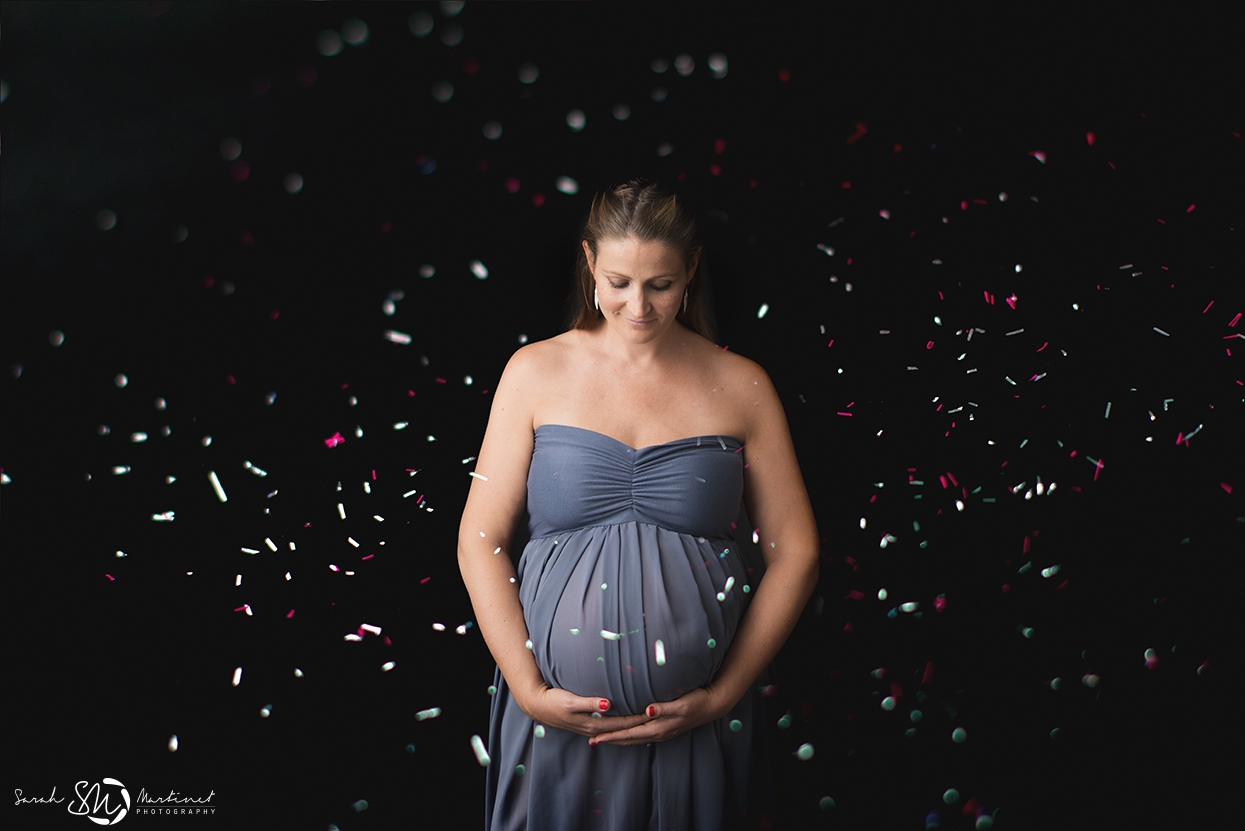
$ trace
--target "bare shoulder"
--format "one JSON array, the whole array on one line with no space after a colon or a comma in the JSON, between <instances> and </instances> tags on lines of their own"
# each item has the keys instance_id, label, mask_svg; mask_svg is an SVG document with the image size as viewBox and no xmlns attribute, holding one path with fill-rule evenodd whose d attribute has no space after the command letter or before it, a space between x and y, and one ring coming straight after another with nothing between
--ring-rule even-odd
<instances>
[{"instance_id":1,"label":"bare shoulder","mask_svg":"<svg viewBox=\"0 0 1245 831\"><path fill-rule=\"evenodd\" d=\"M712 346L713 355L709 359L710 372L721 391L727 393L727 397L741 406L752 406L764 400L772 399L776 401L777 394L768 374L757 362L738 354Z\"/></svg>"},{"instance_id":2,"label":"bare shoulder","mask_svg":"<svg viewBox=\"0 0 1245 831\"><path fill-rule=\"evenodd\" d=\"M571 332L553 338L528 344L517 350L508 361L505 373L518 376L538 375L543 372L554 369L567 359L569 350L566 338Z\"/></svg>"},{"instance_id":3,"label":"bare shoulder","mask_svg":"<svg viewBox=\"0 0 1245 831\"><path fill-rule=\"evenodd\" d=\"M504 370L498 389L499 393L526 398L533 401L539 399L542 385L548 378L556 377L567 369L571 354L570 345L566 339L570 332L555 337L523 346L512 354Z\"/></svg>"}]
</instances>

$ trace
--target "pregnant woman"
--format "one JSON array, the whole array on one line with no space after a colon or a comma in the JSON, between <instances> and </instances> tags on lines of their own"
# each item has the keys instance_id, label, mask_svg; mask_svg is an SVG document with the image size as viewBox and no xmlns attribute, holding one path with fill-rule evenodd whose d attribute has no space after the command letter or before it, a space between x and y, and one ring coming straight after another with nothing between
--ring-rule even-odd
<instances>
[{"instance_id":1,"label":"pregnant woman","mask_svg":"<svg viewBox=\"0 0 1245 831\"><path fill-rule=\"evenodd\" d=\"M571 331L516 351L498 385L459 532L459 562L481 632L497 664L488 746L486 825L489 831L645 831L705 831L756 826L755 807L747 804L757 679L787 639L818 578L818 537L782 407L767 374L753 362L715 346L705 335L695 220L674 196L638 179L595 197L584 231L575 294L580 311ZM739 550L757 527L766 569L750 572ZM531 539L514 569L510 539L526 508Z\"/></svg>"}]
</instances>

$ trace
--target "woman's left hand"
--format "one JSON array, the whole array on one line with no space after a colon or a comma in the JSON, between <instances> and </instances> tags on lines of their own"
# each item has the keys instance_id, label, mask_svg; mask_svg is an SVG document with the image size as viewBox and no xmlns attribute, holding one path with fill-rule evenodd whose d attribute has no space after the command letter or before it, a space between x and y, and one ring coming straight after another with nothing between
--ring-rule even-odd
<instances>
[{"instance_id":1,"label":"woman's left hand","mask_svg":"<svg viewBox=\"0 0 1245 831\"><path fill-rule=\"evenodd\" d=\"M651 704L645 711L650 720L642 724L625 729L596 735L589 740L590 745L605 744L628 745L646 744L668 740L682 733L721 717L729 711L731 704L724 708L710 688L697 688L672 701Z\"/></svg>"}]
</instances>

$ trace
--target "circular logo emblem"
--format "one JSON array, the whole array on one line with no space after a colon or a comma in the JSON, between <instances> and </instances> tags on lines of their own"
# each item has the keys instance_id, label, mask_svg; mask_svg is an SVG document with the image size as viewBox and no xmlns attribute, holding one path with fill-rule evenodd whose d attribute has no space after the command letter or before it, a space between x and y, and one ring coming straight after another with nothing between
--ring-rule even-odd
<instances>
[{"instance_id":1,"label":"circular logo emblem","mask_svg":"<svg viewBox=\"0 0 1245 831\"><path fill-rule=\"evenodd\" d=\"M97 825L114 825L120 822L127 814L131 806L130 796L123 783L113 778L105 778L99 783L89 784L85 781L78 782L76 790L77 801L69 806L69 812L76 815L84 816Z\"/></svg>"}]
</instances>

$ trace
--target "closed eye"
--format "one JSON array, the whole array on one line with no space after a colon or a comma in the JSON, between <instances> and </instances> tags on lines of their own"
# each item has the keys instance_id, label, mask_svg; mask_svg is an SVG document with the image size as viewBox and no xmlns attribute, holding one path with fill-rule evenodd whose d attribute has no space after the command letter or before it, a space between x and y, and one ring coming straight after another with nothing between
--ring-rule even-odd
<instances>
[{"instance_id":1,"label":"closed eye","mask_svg":"<svg viewBox=\"0 0 1245 831\"><path fill-rule=\"evenodd\" d=\"M673 283L666 283L659 285L651 285L652 289L656 291L666 291L672 287ZM610 280L610 285L612 288L620 290L626 288L627 283L616 283Z\"/></svg>"}]
</instances>

